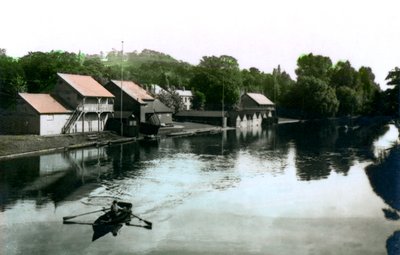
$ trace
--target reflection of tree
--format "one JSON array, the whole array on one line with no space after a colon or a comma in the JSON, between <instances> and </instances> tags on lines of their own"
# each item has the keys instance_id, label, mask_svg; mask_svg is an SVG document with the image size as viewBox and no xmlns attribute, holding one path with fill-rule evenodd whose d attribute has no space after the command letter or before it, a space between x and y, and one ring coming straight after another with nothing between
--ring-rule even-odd
<instances>
[{"instance_id":1,"label":"reflection of tree","mask_svg":"<svg viewBox=\"0 0 400 255\"><path fill-rule=\"evenodd\" d=\"M398 146L391 150L386 159L378 164L367 167L366 172L374 192L384 200L386 204L395 209L400 211L400 147Z\"/></svg>"},{"instance_id":2,"label":"reflection of tree","mask_svg":"<svg viewBox=\"0 0 400 255\"><path fill-rule=\"evenodd\" d=\"M378 164L372 165L365 169L374 192L383 199L386 204L390 207L390 209L382 208L386 218L390 220L398 220L400 207L400 145L390 150L390 152L385 160L379 162ZM389 255L400 254L400 231L396 231L387 240L386 245L387 251Z\"/></svg>"},{"instance_id":3,"label":"reflection of tree","mask_svg":"<svg viewBox=\"0 0 400 255\"><path fill-rule=\"evenodd\" d=\"M392 236L389 237L386 243L386 247L388 255L396 255L400 254L400 231L395 231Z\"/></svg>"},{"instance_id":4,"label":"reflection of tree","mask_svg":"<svg viewBox=\"0 0 400 255\"><path fill-rule=\"evenodd\" d=\"M21 190L29 183L35 180L40 174L39 163L39 157L28 157L23 160L19 158L9 160L5 161L0 161L0 210L3 210L6 205L18 198L21 194Z\"/></svg>"},{"instance_id":5,"label":"reflection of tree","mask_svg":"<svg viewBox=\"0 0 400 255\"><path fill-rule=\"evenodd\" d=\"M370 148L375 139L387 131L382 123L373 121L367 122L361 119L355 123L357 128L344 131L340 129L337 121L312 121L287 125L278 125L276 139L281 144L291 141L295 144L297 153L296 158L297 174L301 180L314 180L323 178L327 178L332 170L345 174L349 171L352 161L357 158L367 159L371 159L373 155Z\"/></svg>"},{"instance_id":6,"label":"reflection of tree","mask_svg":"<svg viewBox=\"0 0 400 255\"><path fill-rule=\"evenodd\" d=\"M304 180L306 181L326 178L330 175L330 170L328 162L322 159L318 155L301 153L298 152L297 157L296 155L297 161L296 159L297 174L300 179L300 180Z\"/></svg>"}]
</instances>

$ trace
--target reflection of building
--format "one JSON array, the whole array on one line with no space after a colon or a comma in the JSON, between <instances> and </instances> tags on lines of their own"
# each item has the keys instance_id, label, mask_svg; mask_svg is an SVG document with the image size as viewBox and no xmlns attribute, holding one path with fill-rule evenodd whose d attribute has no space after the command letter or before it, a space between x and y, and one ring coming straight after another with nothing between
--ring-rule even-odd
<instances>
[{"instance_id":1,"label":"reflection of building","mask_svg":"<svg viewBox=\"0 0 400 255\"><path fill-rule=\"evenodd\" d=\"M121 85L122 87L122 112L129 112L133 114L138 122L142 133L146 133L152 126L147 124L161 125L172 125L172 110L167 107L158 100L155 100L145 89L131 81L120 81L112 80L105 86L111 93L115 95L115 107L116 111L121 111ZM153 120L155 116L158 120L157 121ZM157 123L149 123L151 122L159 122Z\"/></svg>"}]
</instances>

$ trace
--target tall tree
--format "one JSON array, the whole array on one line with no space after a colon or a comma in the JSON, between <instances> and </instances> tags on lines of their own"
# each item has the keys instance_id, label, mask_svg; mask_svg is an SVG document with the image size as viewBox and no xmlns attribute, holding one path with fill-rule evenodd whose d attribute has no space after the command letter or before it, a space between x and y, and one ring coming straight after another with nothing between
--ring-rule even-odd
<instances>
[{"instance_id":1,"label":"tall tree","mask_svg":"<svg viewBox=\"0 0 400 255\"><path fill-rule=\"evenodd\" d=\"M52 51L48 53L40 52L31 52L27 55L23 56L19 61L20 64L24 71L28 87L28 92L46 92L51 91L57 80L57 72L76 73L80 73L82 70L82 63L80 58L77 54L73 53L64 52L56 51Z\"/></svg>"},{"instance_id":2,"label":"tall tree","mask_svg":"<svg viewBox=\"0 0 400 255\"><path fill-rule=\"evenodd\" d=\"M339 61L332 69L330 77L330 85L333 87L337 88L343 86L345 86L354 89L356 88L358 80L358 74L356 70L352 67L349 61Z\"/></svg>"},{"instance_id":3,"label":"tall tree","mask_svg":"<svg viewBox=\"0 0 400 255\"><path fill-rule=\"evenodd\" d=\"M311 118L330 117L335 116L339 106L339 102L336 97L334 89L329 86L326 82L320 79L313 77L308 76L304 76L299 78L297 82L295 90L298 91L294 94L296 95L297 104L303 112L303 116Z\"/></svg>"},{"instance_id":4,"label":"tall tree","mask_svg":"<svg viewBox=\"0 0 400 255\"><path fill-rule=\"evenodd\" d=\"M362 112L364 115L374 113L376 110L376 100L378 97L377 95L380 91L379 85L375 82L375 76L372 71L373 70L369 67L361 67L358 72L359 80L357 90L361 96L362 102L361 100L362 106Z\"/></svg>"},{"instance_id":5,"label":"tall tree","mask_svg":"<svg viewBox=\"0 0 400 255\"><path fill-rule=\"evenodd\" d=\"M338 110L338 114L343 116L346 115L354 115L358 113L359 113L361 106L361 98L354 89L351 88L346 86L341 86L336 89L336 94L337 98L340 102Z\"/></svg>"},{"instance_id":6,"label":"tall tree","mask_svg":"<svg viewBox=\"0 0 400 255\"><path fill-rule=\"evenodd\" d=\"M241 74L237 60L230 56L223 55L219 57L214 56L208 57L207 56L203 57L196 69L195 74L190 83L195 89L205 94L207 102L207 107L210 109L221 109L223 103L225 109L231 109L235 107L238 101L240 90L242 83Z\"/></svg>"},{"instance_id":7,"label":"tall tree","mask_svg":"<svg viewBox=\"0 0 400 255\"><path fill-rule=\"evenodd\" d=\"M400 69L399 67L395 67L394 69L389 72L386 78L387 81L388 79L388 85L394 86L395 87L391 90L393 91L388 91L388 97L390 104L390 105L397 106L397 114L400 118ZM392 95L396 94L397 92L397 100L395 99L396 97L394 96L390 97L391 93Z\"/></svg>"},{"instance_id":8,"label":"tall tree","mask_svg":"<svg viewBox=\"0 0 400 255\"><path fill-rule=\"evenodd\" d=\"M307 76L314 77L326 82L329 82L330 76L330 71L332 66L332 62L330 58L325 56L318 55L314 55L311 53L307 54L309 55L304 55L300 57L297 61L297 68L295 71L298 77L302 77Z\"/></svg>"},{"instance_id":9,"label":"tall tree","mask_svg":"<svg viewBox=\"0 0 400 255\"><path fill-rule=\"evenodd\" d=\"M14 59L5 55L0 55L0 108L6 108L15 102L16 97L18 92L25 92L27 88L26 87L26 83L24 74L23 70L16 59Z\"/></svg>"}]
</instances>

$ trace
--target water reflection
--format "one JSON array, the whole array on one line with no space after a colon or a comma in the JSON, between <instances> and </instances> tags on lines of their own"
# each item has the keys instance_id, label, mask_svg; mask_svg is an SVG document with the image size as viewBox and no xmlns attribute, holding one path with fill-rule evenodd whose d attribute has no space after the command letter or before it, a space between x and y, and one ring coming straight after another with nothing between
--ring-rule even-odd
<instances>
[{"instance_id":1,"label":"water reflection","mask_svg":"<svg viewBox=\"0 0 400 255\"><path fill-rule=\"evenodd\" d=\"M51 203L56 208L66 211L71 204L75 206L76 212L85 211L86 206L103 206L109 199L116 198L132 202L137 213L155 219L165 227L159 230L156 240L169 240L159 232L168 233L169 228L180 233L169 220L186 209L198 217L203 212L221 218L234 214L231 218L260 217L267 222L271 233L259 230L262 237L268 236L272 238L274 230L290 232L284 223L278 228L268 219L294 219L294 225L306 218L315 220L322 227L328 220L332 226L345 220L339 232L346 235L340 241L349 238L358 244L360 238L350 233L344 225L363 226L372 218L376 227L394 212L398 209L398 172L392 170L399 168L399 149L389 149L378 139L391 130L393 126L379 125L360 125L355 128L344 129L333 122L287 124L270 127L266 129L256 128L228 131L218 134L187 137L165 138L155 144L143 144L133 143L85 149L13 160L0 161L0 204L4 214L8 216L24 207L19 202L29 200L38 207ZM398 231L383 232L387 229L382 227L383 239L381 245L387 240L389 251L398 238ZM325 238L337 233L330 228L325 227ZM200 221L199 225L213 229L208 220ZM238 227L237 222L222 221L224 225ZM60 214L55 215L50 207L51 219L60 218ZM364 173L364 166L374 163ZM320 232L306 229L306 234ZM202 238L207 239L209 233L202 233ZM378 147L386 153L376 153ZM371 240L378 235L369 233ZM20 218L11 218L18 223ZM305 225L296 225L299 230ZM124 234L120 239L127 238ZM188 219L185 224L193 220Z\"/></svg>"},{"instance_id":2,"label":"water reflection","mask_svg":"<svg viewBox=\"0 0 400 255\"><path fill-rule=\"evenodd\" d=\"M304 181L316 180L328 178L332 171L346 175L354 160L362 160L373 159L377 152L370 149L377 138L389 130L383 126L363 126L351 131L341 129L334 122L317 122L315 123L302 123L274 126L267 129L253 128L230 131L215 135L209 135L180 138L167 138L156 144L140 144L134 143L107 147L89 148L61 153L9 160L0 162L0 204L3 210L7 204L18 198L35 197L38 204L49 199L55 202L77 198L70 196L78 189L87 184L112 185L113 180L128 178L132 179L139 178L154 160L161 160L180 153L198 155L200 160L209 162L202 167L202 171L220 171L232 169L243 151L247 151L256 158L260 158L269 162L277 161L286 157L290 146L294 147L296 151L296 160L295 164L298 179ZM241 179L229 174L221 178L221 183L226 183L229 178L236 183ZM272 167L269 171L282 172L284 167ZM390 133L397 129L389 127ZM380 178L387 179L382 175L376 175ZM379 144L375 144L374 148L379 148ZM387 194L394 194L391 190Z\"/></svg>"}]
</instances>

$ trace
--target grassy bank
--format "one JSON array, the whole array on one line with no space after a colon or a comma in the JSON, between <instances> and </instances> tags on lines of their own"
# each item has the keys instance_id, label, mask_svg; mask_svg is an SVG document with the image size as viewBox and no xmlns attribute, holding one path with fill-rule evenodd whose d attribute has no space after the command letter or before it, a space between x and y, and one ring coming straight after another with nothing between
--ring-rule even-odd
<instances>
[{"instance_id":1,"label":"grassy bank","mask_svg":"<svg viewBox=\"0 0 400 255\"><path fill-rule=\"evenodd\" d=\"M45 136L31 135L4 135L0 136L0 158L7 158L13 156L23 155L29 153L37 153L55 150L63 150L74 147L78 147L93 146L97 144L123 141L128 140L115 134L108 132L102 132L100 133L74 134L68 135Z\"/></svg>"}]
</instances>

